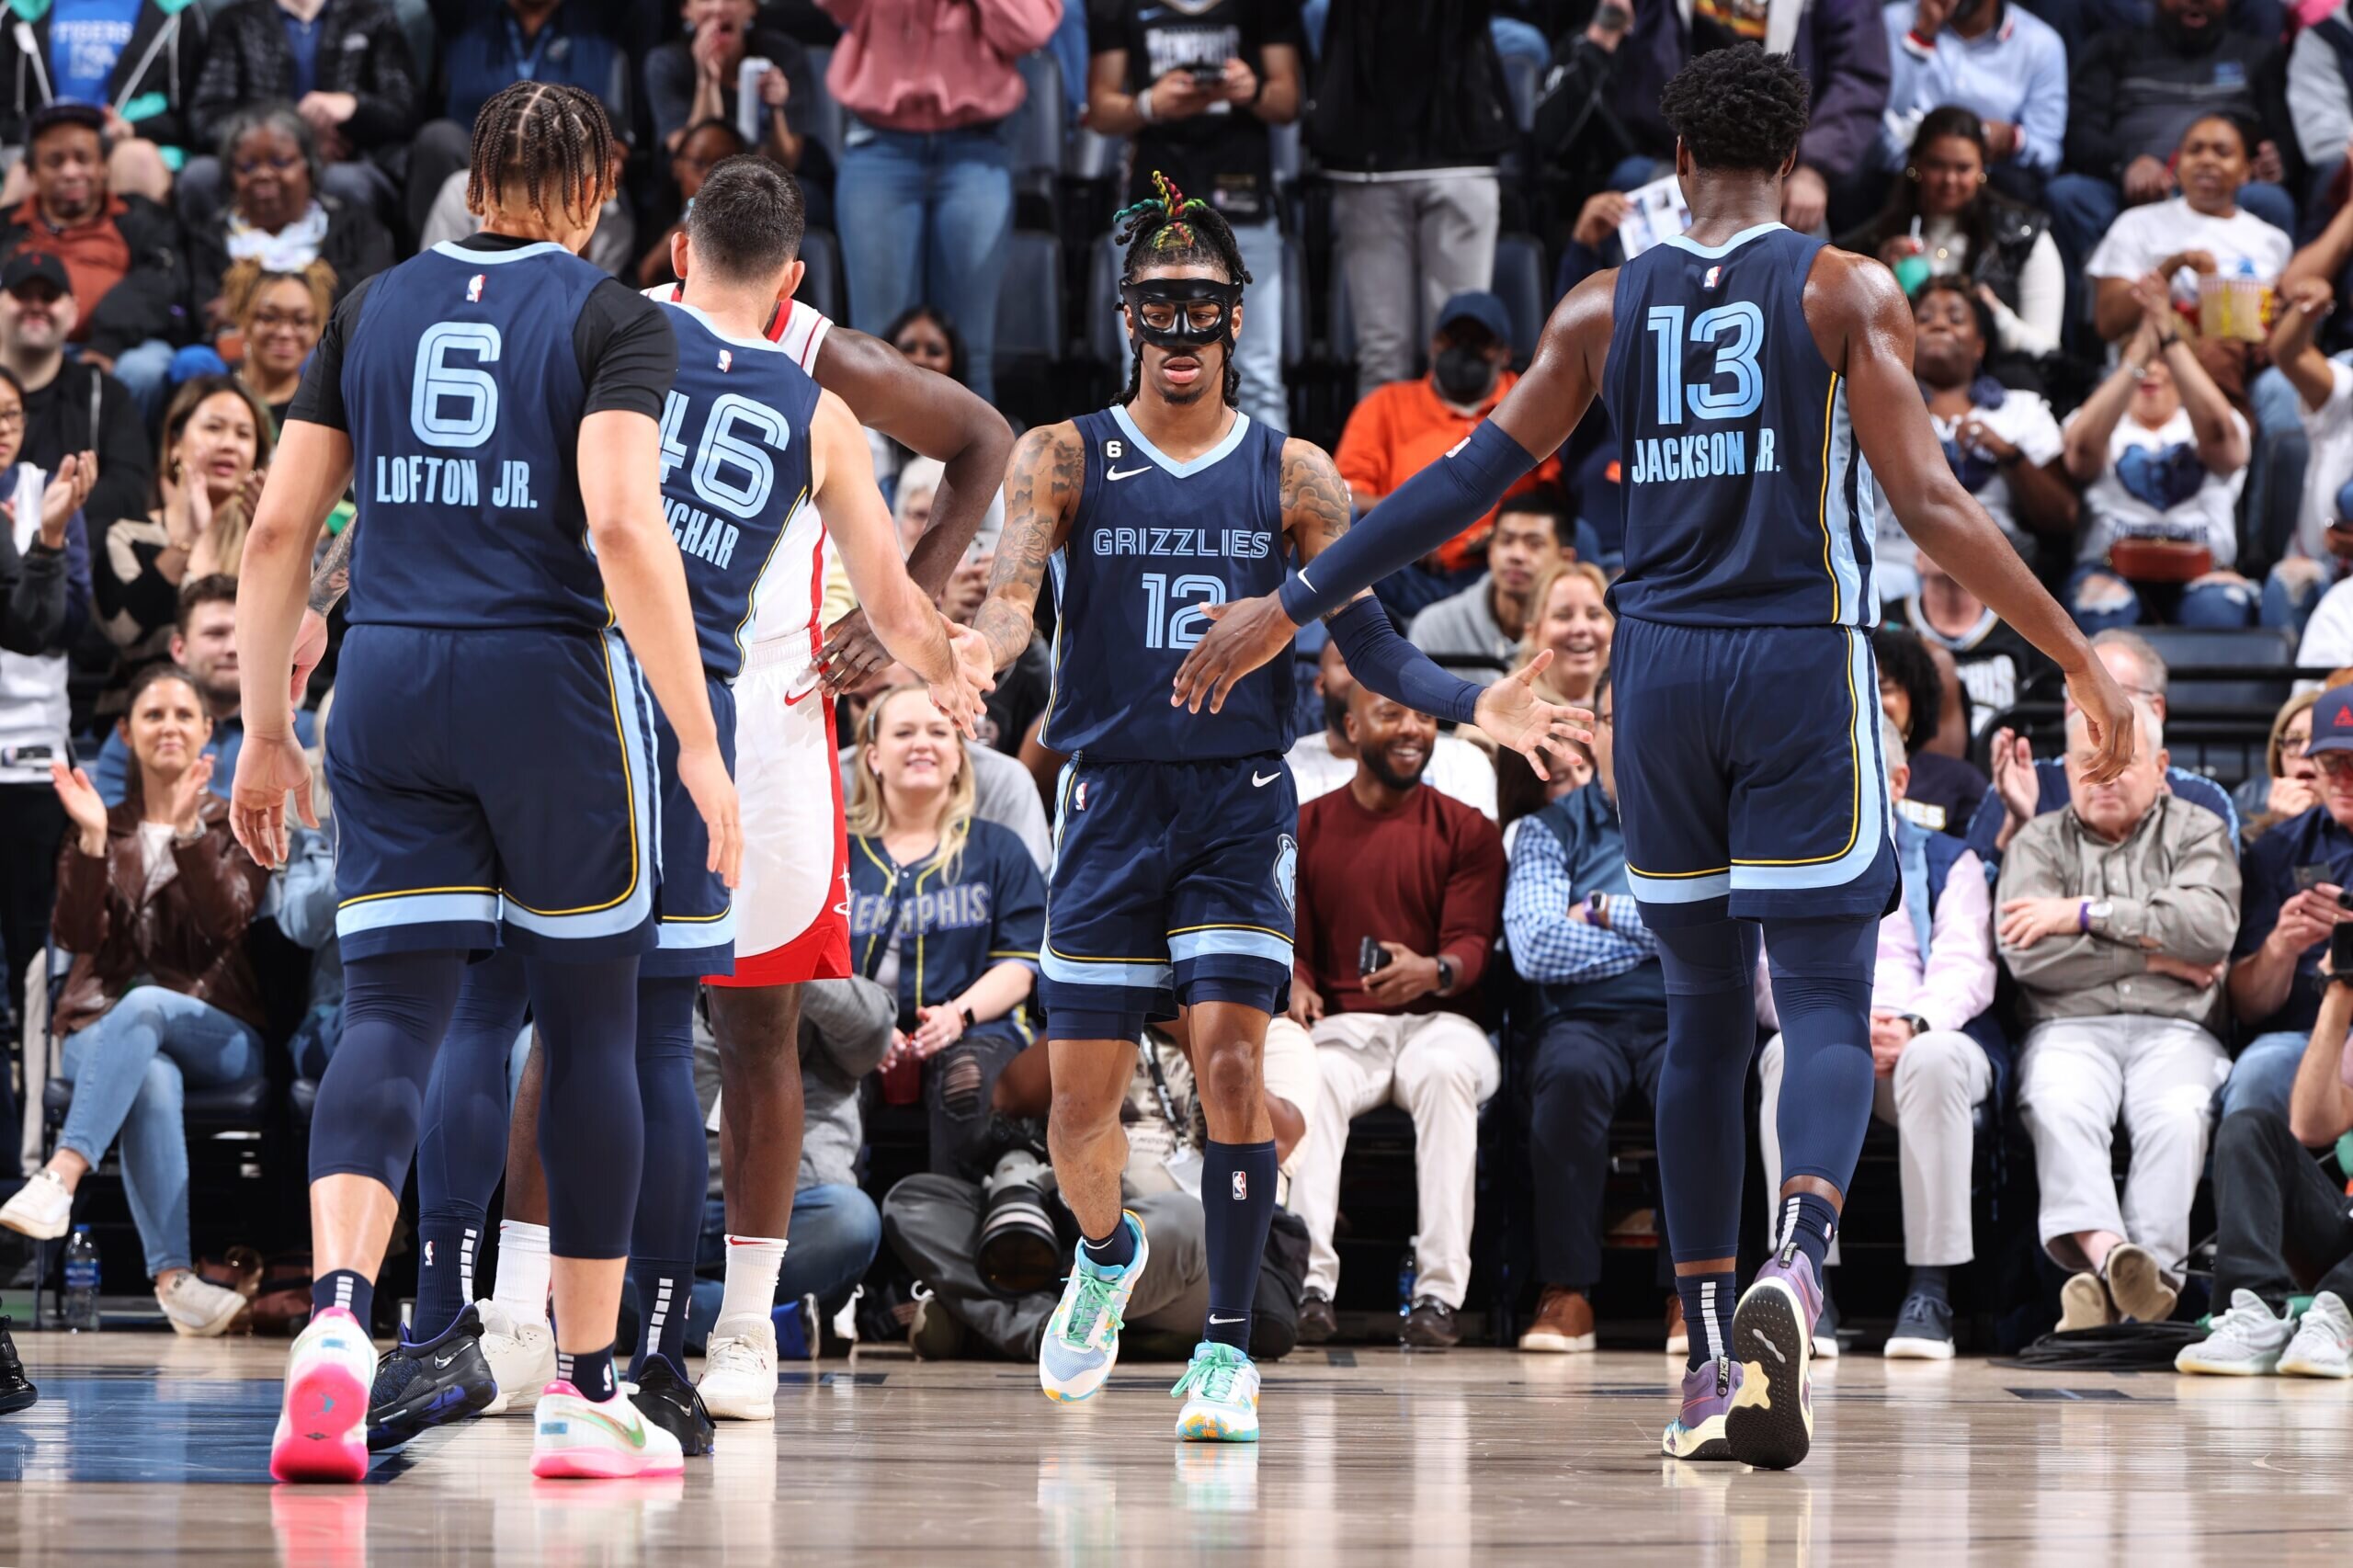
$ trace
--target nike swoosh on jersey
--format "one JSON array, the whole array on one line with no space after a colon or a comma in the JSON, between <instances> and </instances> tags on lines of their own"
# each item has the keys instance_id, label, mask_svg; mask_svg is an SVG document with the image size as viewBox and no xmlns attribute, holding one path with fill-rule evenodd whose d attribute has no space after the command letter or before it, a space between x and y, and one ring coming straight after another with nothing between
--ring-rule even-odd
<instances>
[{"instance_id":1,"label":"nike swoosh on jersey","mask_svg":"<svg viewBox=\"0 0 2353 1568\"><path fill-rule=\"evenodd\" d=\"M1262 777L1254 772L1251 778L1255 787L1263 787L1267 784L1281 777L1280 772Z\"/></svg>"},{"instance_id":2,"label":"nike swoosh on jersey","mask_svg":"<svg viewBox=\"0 0 2353 1568\"><path fill-rule=\"evenodd\" d=\"M1143 465L1137 468L1129 470L1111 469L1107 471L1107 478L1114 482L1150 472L1151 465Z\"/></svg>"}]
</instances>

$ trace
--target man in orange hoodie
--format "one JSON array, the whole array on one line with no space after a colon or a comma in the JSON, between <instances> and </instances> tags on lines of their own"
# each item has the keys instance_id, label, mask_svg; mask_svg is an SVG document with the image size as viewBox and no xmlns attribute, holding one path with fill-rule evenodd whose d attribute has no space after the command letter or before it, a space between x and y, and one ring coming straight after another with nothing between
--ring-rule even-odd
<instances>
[{"instance_id":1,"label":"man in orange hoodie","mask_svg":"<svg viewBox=\"0 0 2353 1568\"><path fill-rule=\"evenodd\" d=\"M1430 345L1431 372L1417 380L1388 382L1361 400L1349 416L1335 456L1359 514L1462 441L1511 390L1518 376L1507 367L1513 355L1509 317L1500 299L1486 291L1463 291L1449 298L1438 317ZM1435 563L1448 576L1476 572L1495 517L1492 511L1436 552ZM1552 456L1538 466L1510 494L1560 480L1559 458Z\"/></svg>"}]
</instances>

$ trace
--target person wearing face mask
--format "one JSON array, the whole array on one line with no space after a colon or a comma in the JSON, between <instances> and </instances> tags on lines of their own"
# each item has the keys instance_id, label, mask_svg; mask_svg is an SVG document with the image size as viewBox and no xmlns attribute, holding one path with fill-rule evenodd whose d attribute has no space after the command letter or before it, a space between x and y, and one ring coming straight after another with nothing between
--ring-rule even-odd
<instances>
[{"instance_id":1,"label":"person wearing face mask","mask_svg":"<svg viewBox=\"0 0 2353 1568\"><path fill-rule=\"evenodd\" d=\"M1487 291L1463 291L1449 299L1438 316L1430 344L1431 371L1418 380L1393 381L1371 391L1351 413L1334 457L1359 510L1381 499L1461 443L1509 392L1519 378L1509 367L1512 356L1510 319L1500 299ZM1438 586L1460 588L1477 572L1495 515L1491 512L1435 553ZM1561 479L1558 458L1549 456L1508 494ZM1412 605L1398 607L1410 612L1444 595L1423 586Z\"/></svg>"}]
</instances>

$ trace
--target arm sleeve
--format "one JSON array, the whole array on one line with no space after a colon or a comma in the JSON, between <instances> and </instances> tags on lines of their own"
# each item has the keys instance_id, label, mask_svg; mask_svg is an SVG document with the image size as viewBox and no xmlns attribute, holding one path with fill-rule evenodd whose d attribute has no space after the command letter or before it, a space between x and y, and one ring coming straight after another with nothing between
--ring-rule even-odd
<instances>
[{"instance_id":1,"label":"arm sleeve","mask_svg":"<svg viewBox=\"0 0 2353 1568\"><path fill-rule=\"evenodd\" d=\"M1439 719L1460 723L1472 722L1482 687L1447 673L1397 632L1379 601L1369 597L1356 600L1330 621L1330 633L1352 675L1373 692Z\"/></svg>"},{"instance_id":2,"label":"arm sleeve","mask_svg":"<svg viewBox=\"0 0 2353 1568\"><path fill-rule=\"evenodd\" d=\"M1439 548L1495 508L1511 485L1537 466L1537 459L1490 420L1483 421L1460 448L1409 479L1332 545L1285 582L1279 593L1285 611L1299 624L1329 613L1377 581Z\"/></svg>"},{"instance_id":3,"label":"arm sleeve","mask_svg":"<svg viewBox=\"0 0 2353 1568\"><path fill-rule=\"evenodd\" d=\"M2174 802L2170 810L2185 812L2189 826L2165 883L2140 898L2114 898L2103 934L2112 940L2136 949L2152 940L2157 951L2195 963L2215 963L2229 955L2230 936L2237 930L2242 878L2225 825L2210 812Z\"/></svg>"},{"instance_id":4,"label":"arm sleeve","mask_svg":"<svg viewBox=\"0 0 2353 1568\"><path fill-rule=\"evenodd\" d=\"M1965 852L1953 862L1933 915L1929 951L1925 959L1923 984L1915 1009L1934 1029L1959 1030L1992 1004L1997 975L1993 946L1989 892L1982 869L1972 855Z\"/></svg>"},{"instance_id":5,"label":"arm sleeve","mask_svg":"<svg viewBox=\"0 0 2353 1568\"><path fill-rule=\"evenodd\" d=\"M1506 869L1499 831L1472 808L1449 801L1453 857L1443 897L1439 936L1439 953L1455 960L1459 972L1457 994L1475 985L1483 976L1499 931L1499 918L1506 883Z\"/></svg>"},{"instance_id":6,"label":"arm sleeve","mask_svg":"<svg viewBox=\"0 0 2353 1568\"><path fill-rule=\"evenodd\" d=\"M593 290L575 327L574 340L586 392L583 415L611 410L639 413L658 421L676 369L676 337L662 307L614 278L608 278Z\"/></svg>"},{"instance_id":7,"label":"arm sleeve","mask_svg":"<svg viewBox=\"0 0 2353 1568\"><path fill-rule=\"evenodd\" d=\"M208 40L203 63L190 104L188 117L197 150L207 153L216 152L219 132L227 117L248 99L264 96L247 92L242 81L243 51L237 33L241 21L233 21Z\"/></svg>"},{"instance_id":8,"label":"arm sleeve","mask_svg":"<svg viewBox=\"0 0 2353 1568\"><path fill-rule=\"evenodd\" d=\"M1863 0L1820 0L1812 9L1814 58L1825 78L1815 86L1808 128L1801 142L1801 161L1831 176L1851 175L1862 167L1889 100L1890 67L1885 23L1879 8Z\"/></svg>"},{"instance_id":9,"label":"arm sleeve","mask_svg":"<svg viewBox=\"0 0 2353 1568\"><path fill-rule=\"evenodd\" d=\"M288 419L313 423L347 433L349 428L341 386L341 372L345 344L356 327L371 283L364 282L351 290L335 309L312 355L288 414Z\"/></svg>"}]
</instances>

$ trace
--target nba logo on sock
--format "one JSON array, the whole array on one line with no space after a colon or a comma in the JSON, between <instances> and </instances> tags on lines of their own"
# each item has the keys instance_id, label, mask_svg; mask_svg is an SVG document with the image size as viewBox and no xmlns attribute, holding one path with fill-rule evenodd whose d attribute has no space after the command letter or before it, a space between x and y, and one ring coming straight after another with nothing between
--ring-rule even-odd
<instances>
[{"instance_id":1,"label":"nba logo on sock","mask_svg":"<svg viewBox=\"0 0 2353 1568\"><path fill-rule=\"evenodd\" d=\"M1711 266L1703 276L1702 288L1708 290L1715 290L1720 284L1721 266Z\"/></svg>"},{"instance_id":2,"label":"nba logo on sock","mask_svg":"<svg viewBox=\"0 0 2353 1568\"><path fill-rule=\"evenodd\" d=\"M467 287L466 298L469 302L479 302L482 299L486 275L477 273L470 278Z\"/></svg>"},{"instance_id":3,"label":"nba logo on sock","mask_svg":"<svg viewBox=\"0 0 2353 1568\"><path fill-rule=\"evenodd\" d=\"M433 1267L435 1262L434 1244L432 1241L428 1240L424 1243L422 1262L427 1267Z\"/></svg>"},{"instance_id":4,"label":"nba logo on sock","mask_svg":"<svg viewBox=\"0 0 2353 1568\"><path fill-rule=\"evenodd\" d=\"M1237 1201L1247 1201L1247 1187L1246 1171L1236 1170L1232 1173L1232 1196Z\"/></svg>"}]
</instances>

